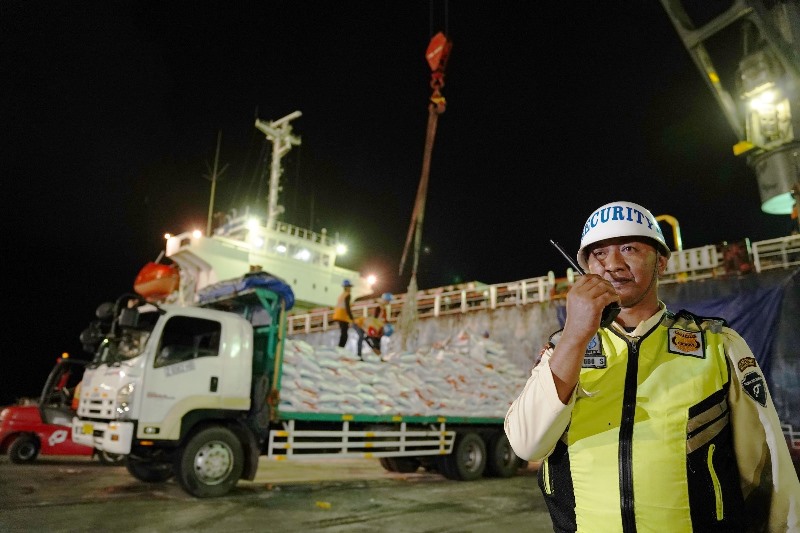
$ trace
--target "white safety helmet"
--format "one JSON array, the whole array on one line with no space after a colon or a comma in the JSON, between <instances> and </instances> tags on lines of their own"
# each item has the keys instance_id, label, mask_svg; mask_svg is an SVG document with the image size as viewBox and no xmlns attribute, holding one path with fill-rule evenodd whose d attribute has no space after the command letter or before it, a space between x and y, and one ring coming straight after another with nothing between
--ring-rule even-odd
<instances>
[{"instance_id":1,"label":"white safety helmet","mask_svg":"<svg viewBox=\"0 0 800 533\"><path fill-rule=\"evenodd\" d=\"M604 205L594 211L588 218L582 230L580 246L577 256L578 263L583 269L588 270L586 249L591 245L603 240L618 237L645 237L653 240L662 255L668 259L671 255L658 222L649 210L636 203L621 201L616 201Z\"/></svg>"}]
</instances>

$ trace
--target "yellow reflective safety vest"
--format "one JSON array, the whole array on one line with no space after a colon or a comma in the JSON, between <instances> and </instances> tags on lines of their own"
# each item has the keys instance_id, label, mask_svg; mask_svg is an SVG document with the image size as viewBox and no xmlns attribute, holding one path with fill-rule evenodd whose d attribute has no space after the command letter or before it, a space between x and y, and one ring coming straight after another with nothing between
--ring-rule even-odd
<instances>
[{"instance_id":1,"label":"yellow reflective safety vest","mask_svg":"<svg viewBox=\"0 0 800 533\"><path fill-rule=\"evenodd\" d=\"M734 449L727 397L731 374L720 333L723 321L701 320L685 311L676 315L666 311L661 321L640 337L627 337L611 329L601 329L587 347L578 385L584 395L576 402L568 428L539 469L539 483L557 531L638 531L701 532L746 530L747 520Z\"/></svg>"},{"instance_id":2,"label":"yellow reflective safety vest","mask_svg":"<svg viewBox=\"0 0 800 533\"><path fill-rule=\"evenodd\" d=\"M332 319L334 321L347 322L351 322L347 309L349 304L346 300L350 295L343 291L339 296L335 307L333 312Z\"/></svg>"}]
</instances>

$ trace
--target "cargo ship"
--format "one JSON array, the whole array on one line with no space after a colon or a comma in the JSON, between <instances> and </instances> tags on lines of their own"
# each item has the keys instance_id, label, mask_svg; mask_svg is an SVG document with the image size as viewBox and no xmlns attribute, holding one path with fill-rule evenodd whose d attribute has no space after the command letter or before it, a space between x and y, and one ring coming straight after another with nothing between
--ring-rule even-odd
<instances>
[{"instance_id":1,"label":"cargo ship","mask_svg":"<svg viewBox=\"0 0 800 533\"><path fill-rule=\"evenodd\" d=\"M330 234L325 229L314 231L289 224L278 219L284 210L278 203L282 169L281 160L292 147L300 144L300 140L292 131L291 121L302 115L298 110L280 119L268 122L256 119L255 125L272 144L267 214L260 214L247 207L227 213L217 226L205 232L195 229L168 236L165 249L156 261L148 263L141 269L134 283L134 290L148 300L192 305L196 302L198 292L209 285L257 271L263 271L283 280L291 286L295 296L295 313L335 305L345 279L352 283L351 293L353 300L372 294L374 281L357 271L338 266L337 261L347 250L336 234Z\"/></svg>"}]
</instances>

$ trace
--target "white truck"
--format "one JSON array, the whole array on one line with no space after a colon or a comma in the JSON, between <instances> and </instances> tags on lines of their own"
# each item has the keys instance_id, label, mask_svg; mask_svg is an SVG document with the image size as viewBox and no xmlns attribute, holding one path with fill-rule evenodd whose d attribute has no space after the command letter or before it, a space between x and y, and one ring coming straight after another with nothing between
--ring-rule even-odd
<instances>
[{"instance_id":1,"label":"white truck","mask_svg":"<svg viewBox=\"0 0 800 533\"><path fill-rule=\"evenodd\" d=\"M293 292L281 279L261 273L207 287L198 306L160 306L156 323L138 331L151 331L135 356L127 360L111 359L85 373L78 412L72 422L72 440L111 453L125 454L128 472L143 482L163 482L175 476L182 489L196 497L224 496L240 479L253 480L262 454L276 460L296 459L374 457L389 471L412 472L421 467L437 471L449 479L473 480L484 476L510 477L524 464L511 449L504 432L502 417L447 416L428 413L422 417L400 413L366 414L355 412L291 412L282 408L280 400L284 372L285 314L293 304ZM136 309L126 309L119 326L136 331Z\"/></svg>"}]
</instances>

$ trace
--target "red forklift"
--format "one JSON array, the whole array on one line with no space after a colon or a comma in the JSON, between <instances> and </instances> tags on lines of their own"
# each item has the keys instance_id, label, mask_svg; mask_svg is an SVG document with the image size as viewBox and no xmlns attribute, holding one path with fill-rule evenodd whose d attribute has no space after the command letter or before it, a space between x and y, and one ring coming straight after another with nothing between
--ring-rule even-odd
<instances>
[{"instance_id":1,"label":"red forklift","mask_svg":"<svg viewBox=\"0 0 800 533\"><path fill-rule=\"evenodd\" d=\"M7 453L11 462L19 464L31 463L40 455L96 456L103 465L120 465L124 463L124 456L97 451L90 447L74 443L71 438L71 422L74 415L73 398L79 385L88 361L72 359L65 355L58 358L56 364L50 373L38 401L31 399L21 399L17 404L4 407L0 411L0 453Z\"/></svg>"}]
</instances>

